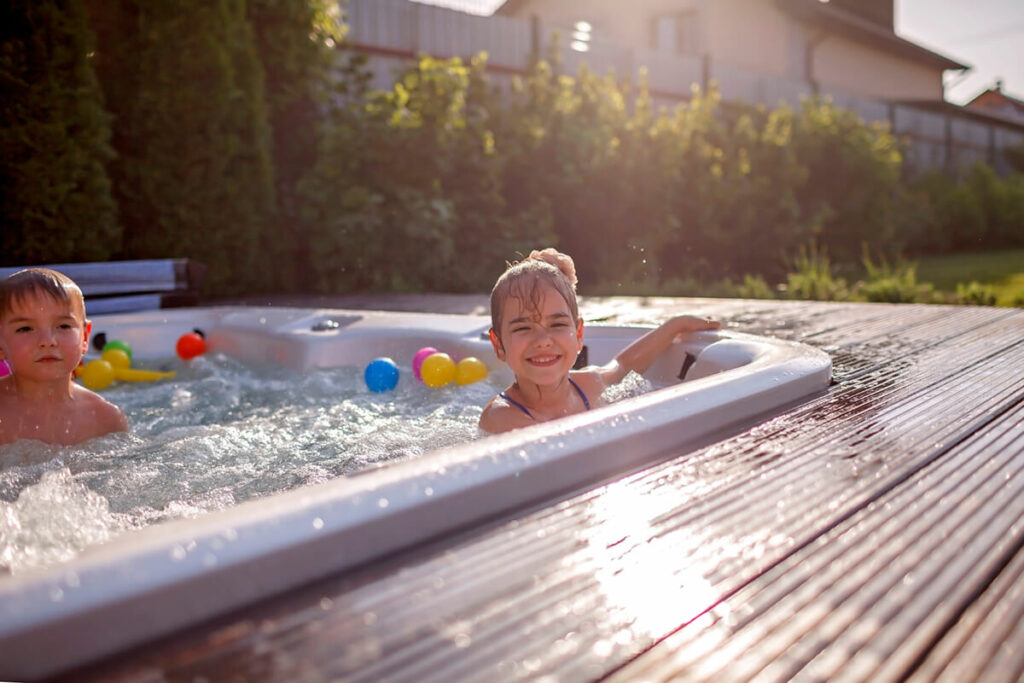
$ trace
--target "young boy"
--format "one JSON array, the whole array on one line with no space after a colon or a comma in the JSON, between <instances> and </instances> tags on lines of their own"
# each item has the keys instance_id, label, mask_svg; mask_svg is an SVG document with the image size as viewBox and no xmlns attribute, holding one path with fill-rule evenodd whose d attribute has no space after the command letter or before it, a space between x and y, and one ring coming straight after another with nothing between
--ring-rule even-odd
<instances>
[{"instance_id":1,"label":"young boy","mask_svg":"<svg viewBox=\"0 0 1024 683\"><path fill-rule=\"evenodd\" d=\"M12 374L0 379L0 445L22 439L33 439L60 445L71 445L112 432L127 430L127 421L121 410L96 394L72 381L73 374L88 346L91 324L86 318L82 292L70 278L50 269L32 268L16 272L0 283L0 359L7 359Z\"/></svg>"}]
</instances>

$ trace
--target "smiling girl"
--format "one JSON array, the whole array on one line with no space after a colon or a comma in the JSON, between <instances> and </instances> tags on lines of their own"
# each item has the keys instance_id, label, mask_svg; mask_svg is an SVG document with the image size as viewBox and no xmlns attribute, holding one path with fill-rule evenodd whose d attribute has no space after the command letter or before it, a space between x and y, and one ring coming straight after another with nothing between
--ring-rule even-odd
<instances>
[{"instance_id":1,"label":"smiling girl","mask_svg":"<svg viewBox=\"0 0 1024 683\"><path fill-rule=\"evenodd\" d=\"M583 412L602 403L601 395L606 388L620 382L630 370L643 373L677 336L693 331L721 329L721 323L691 316L674 317L630 344L606 365L572 369L583 346L584 325L579 313L575 290L576 280L574 263L569 256L549 248L533 252L524 260L509 266L496 283L491 294L492 325L490 339L498 359L506 362L516 377L512 385L492 399L484 409L479 424L484 431L498 433Z\"/></svg>"}]
</instances>

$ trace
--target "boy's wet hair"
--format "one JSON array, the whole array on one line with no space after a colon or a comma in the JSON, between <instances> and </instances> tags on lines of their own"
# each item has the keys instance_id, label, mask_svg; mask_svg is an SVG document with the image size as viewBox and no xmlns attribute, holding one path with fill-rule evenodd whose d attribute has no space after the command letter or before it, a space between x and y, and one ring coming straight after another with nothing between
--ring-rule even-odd
<instances>
[{"instance_id":1,"label":"boy's wet hair","mask_svg":"<svg viewBox=\"0 0 1024 683\"><path fill-rule=\"evenodd\" d=\"M505 302L511 297L519 299L525 308L535 314L539 314L542 294L542 285L548 285L554 288L567 303L574 325L579 319L578 304L575 289L575 271L571 258L552 249L547 249L542 252L535 251L526 259L509 265L505 272L499 277L491 293L490 301L492 328L500 338L500 328Z\"/></svg>"},{"instance_id":2,"label":"boy's wet hair","mask_svg":"<svg viewBox=\"0 0 1024 683\"><path fill-rule=\"evenodd\" d=\"M32 296L43 294L60 303L80 306L83 316L85 311L83 294L77 284L67 276L49 268L28 268L14 273L0 282L0 319L6 316L13 306Z\"/></svg>"}]
</instances>

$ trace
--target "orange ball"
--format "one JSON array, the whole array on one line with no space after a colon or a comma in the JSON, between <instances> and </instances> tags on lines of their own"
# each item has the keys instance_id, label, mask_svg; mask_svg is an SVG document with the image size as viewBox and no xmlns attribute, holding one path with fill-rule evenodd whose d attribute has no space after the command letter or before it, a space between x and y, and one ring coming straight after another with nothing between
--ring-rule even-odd
<instances>
[{"instance_id":1,"label":"orange ball","mask_svg":"<svg viewBox=\"0 0 1024 683\"><path fill-rule=\"evenodd\" d=\"M184 360L189 360L205 353L207 349L204 338L199 334L194 332L182 335L178 340L176 344L176 351L178 356Z\"/></svg>"}]
</instances>

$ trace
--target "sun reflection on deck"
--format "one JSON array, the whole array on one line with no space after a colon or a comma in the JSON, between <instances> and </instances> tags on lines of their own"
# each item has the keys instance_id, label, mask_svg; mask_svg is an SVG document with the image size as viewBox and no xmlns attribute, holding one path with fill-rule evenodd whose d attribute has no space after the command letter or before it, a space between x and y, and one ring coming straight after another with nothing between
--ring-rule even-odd
<instances>
[{"instance_id":1,"label":"sun reflection on deck","mask_svg":"<svg viewBox=\"0 0 1024 683\"><path fill-rule=\"evenodd\" d=\"M719 594L705 577L697 557L698 539L684 530L674 530L670 536L660 536L650 521L665 509L668 496L678 495L678 491L667 487L663 490L642 488L630 482L619 482L608 487L591 505L594 518L603 521L588 528L586 539L593 554L595 577L605 598L609 617L627 624L632 639L659 639L684 626L705 628L727 616L730 611L726 603L719 603Z\"/></svg>"}]
</instances>

